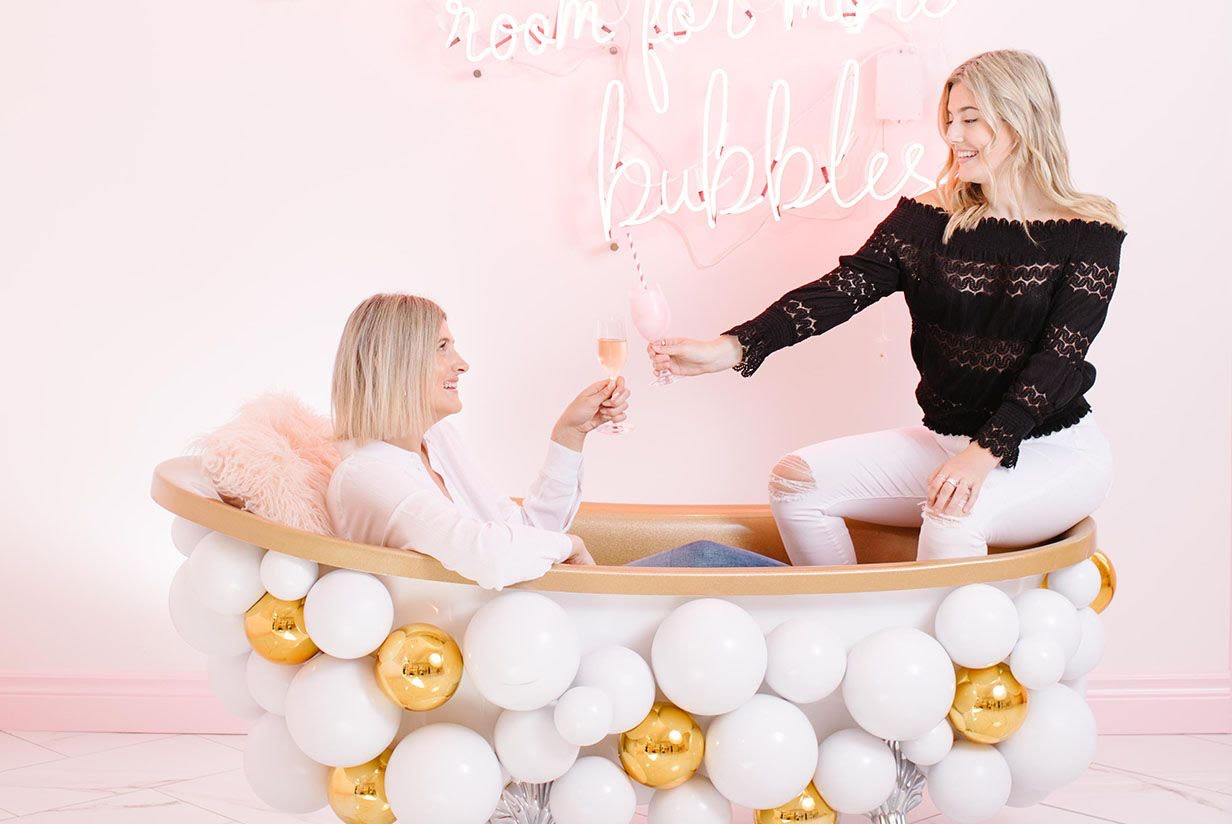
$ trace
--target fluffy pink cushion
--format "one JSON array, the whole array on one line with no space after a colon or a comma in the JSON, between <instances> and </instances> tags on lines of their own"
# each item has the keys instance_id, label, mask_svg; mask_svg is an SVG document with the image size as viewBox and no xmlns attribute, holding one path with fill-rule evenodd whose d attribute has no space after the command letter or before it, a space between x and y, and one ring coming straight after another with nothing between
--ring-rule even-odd
<instances>
[{"instance_id":1,"label":"fluffy pink cushion","mask_svg":"<svg viewBox=\"0 0 1232 824\"><path fill-rule=\"evenodd\" d=\"M340 458L330 421L314 412L291 394L267 394L243 405L234 419L194 442L193 449L201 454L203 468L222 497L242 508L273 521L297 528L328 535L333 534L324 500L330 478Z\"/></svg>"}]
</instances>

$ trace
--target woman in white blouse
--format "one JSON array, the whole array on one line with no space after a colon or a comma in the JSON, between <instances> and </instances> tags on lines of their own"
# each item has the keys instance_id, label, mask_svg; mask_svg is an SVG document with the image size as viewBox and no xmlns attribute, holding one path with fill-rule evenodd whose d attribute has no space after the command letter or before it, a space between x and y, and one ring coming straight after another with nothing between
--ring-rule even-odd
<instances>
[{"instance_id":1,"label":"woman in white blouse","mask_svg":"<svg viewBox=\"0 0 1232 824\"><path fill-rule=\"evenodd\" d=\"M545 464L521 506L496 491L456 431L444 418L461 410L457 379L470 368L456 350L442 309L430 300L410 295L382 294L366 299L349 316L337 351L332 384L334 424L343 458L331 478L325 502L336 534L348 540L421 551L481 586L494 589L543 575L555 562L594 564L581 539L566 533L579 507L583 445L587 434L605 421L623 421L629 395L623 381L600 381L587 387L567 406L553 428ZM753 566L779 563L756 554L707 542L679 548L636 562L648 566Z\"/></svg>"}]
</instances>

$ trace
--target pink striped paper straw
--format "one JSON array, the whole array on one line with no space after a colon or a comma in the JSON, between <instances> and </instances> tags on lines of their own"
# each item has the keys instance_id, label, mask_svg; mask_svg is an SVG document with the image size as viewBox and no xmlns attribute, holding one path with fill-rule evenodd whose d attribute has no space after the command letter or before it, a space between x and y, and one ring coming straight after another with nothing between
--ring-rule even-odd
<instances>
[{"instance_id":1,"label":"pink striped paper straw","mask_svg":"<svg viewBox=\"0 0 1232 824\"><path fill-rule=\"evenodd\" d=\"M644 272L634 243L630 233L626 232L627 237L635 268L637 271L640 285L643 290L648 288L644 275Z\"/></svg>"}]
</instances>

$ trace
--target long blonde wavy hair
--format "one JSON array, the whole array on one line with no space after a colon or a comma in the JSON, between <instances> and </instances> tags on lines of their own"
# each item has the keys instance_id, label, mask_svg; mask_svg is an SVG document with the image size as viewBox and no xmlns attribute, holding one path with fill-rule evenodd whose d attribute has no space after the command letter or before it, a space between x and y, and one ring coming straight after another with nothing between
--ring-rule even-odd
<instances>
[{"instance_id":1,"label":"long blonde wavy hair","mask_svg":"<svg viewBox=\"0 0 1232 824\"><path fill-rule=\"evenodd\" d=\"M1031 180L1053 203L1084 218L1124 227L1116 205L1105 197L1077 191L1071 182L1068 152L1060 120L1060 105L1046 68L1039 58L1022 50L996 50L974 56L957 67L946 80L939 105L939 128L944 139L947 132L948 106L952 87L961 81L976 99L980 114L993 133L993 145L1005 139L1013 142L1007 159L1009 192L995 192L996 182L990 175L992 195L1006 204L1013 219L1021 223L1030 235L1023 208L1026 181ZM962 181L957 176L958 162L951 145L947 162L937 178L938 197L950 216L942 240L948 241L956 229L971 229L990 211L989 195L981 184Z\"/></svg>"}]
</instances>

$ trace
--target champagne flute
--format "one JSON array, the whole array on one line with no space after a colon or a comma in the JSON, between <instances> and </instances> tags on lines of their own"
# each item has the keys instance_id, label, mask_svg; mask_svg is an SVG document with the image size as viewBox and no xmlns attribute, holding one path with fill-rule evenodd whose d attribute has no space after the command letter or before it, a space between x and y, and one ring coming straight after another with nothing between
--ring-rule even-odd
<instances>
[{"instance_id":1,"label":"champagne flute","mask_svg":"<svg viewBox=\"0 0 1232 824\"><path fill-rule=\"evenodd\" d=\"M597 322L596 327L597 349L598 359L608 376L610 382L615 382L622 370L627 358L627 340L623 321L615 316ZM594 430L606 434L623 434L632 430L632 425L628 423L607 421Z\"/></svg>"},{"instance_id":2,"label":"champagne flute","mask_svg":"<svg viewBox=\"0 0 1232 824\"><path fill-rule=\"evenodd\" d=\"M629 291L630 307L634 325L648 343L660 342L665 338L671 319L670 309L664 296L660 285L656 283L648 286L644 284ZM657 370L652 385L665 386L675 382L675 377L667 370Z\"/></svg>"}]
</instances>

